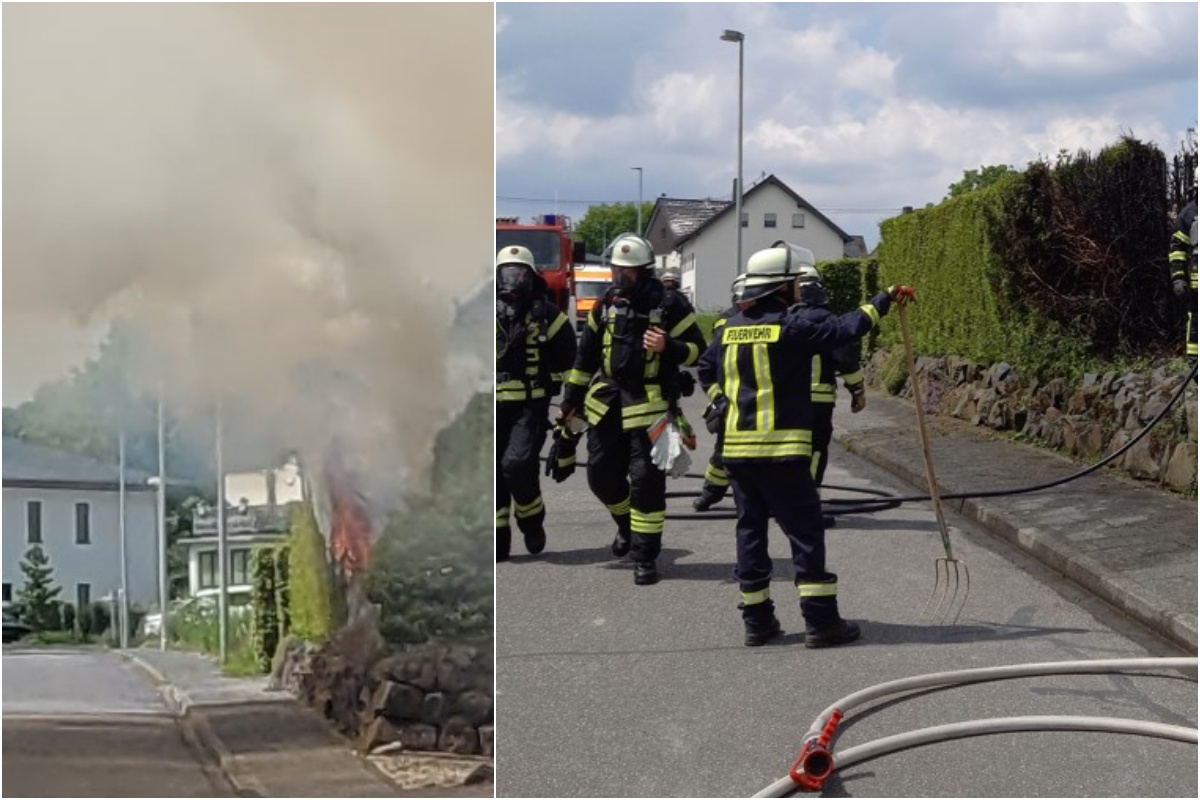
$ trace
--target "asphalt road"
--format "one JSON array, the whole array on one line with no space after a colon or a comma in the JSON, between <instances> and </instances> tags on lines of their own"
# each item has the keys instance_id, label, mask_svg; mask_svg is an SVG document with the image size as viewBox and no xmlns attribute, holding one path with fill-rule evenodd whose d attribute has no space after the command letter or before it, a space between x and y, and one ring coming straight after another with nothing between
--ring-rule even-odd
<instances>
[{"instance_id":1,"label":"asphalt road","mask_svg":"<svg viewBox=\"0 0 1200 800\"><path fill-rule=\"evenodd\" d=\"M118 656L101 650L54 650L5 645L3 655L3 795L7 797L200 797L233 796L229 789L189 735L170 714L153 687Z\"/></svg>"},{"instance_id":2,"label":"asphalt road","mask_svg":"<svg viewBox=\"0 0 1200 800\"><path fill-rule=\"evenodd\" d=\"M497 568L497 796L685 797L750 796L785 775L813 718L836 699L884 681L933 672L1020 663L1182 655L982 531L950 516L956 554L970 569L971 595L957 626L939 626L920 619L934 581L933 560L942 553L932 509L922 504L841 519L828 536L830 569L839 574L842 615L861 622L864 638L851 647L807 651L782 535L773 527L776 574L772 589L786 634L777 645L744 648L736 585L732 580L733 522L698 518L667 522L660 585L635 587L629 562L617 563L607 551L614 527L604 508L590 495L581 470L565 484L545 483L549 546L538 559L519 556ZM823 795L892 797L1197 796L1196 746L1126 735L1084 733L1021 733L980 737L911 749L835 772ZM1197 697L1195 674L1166 673L1025 678L907 695L858 709L844 721L835 751L918 728L979 718L1036 714L1133 718L1196 727ZM890 476L842 451L835 452L826 483L911 493ZM711 443L703 432L694 470L701 471ZM699 489L699 480L669 481L669 490ZM673 499L669 510L688 513L691 500Z\"/></svg>"}]
</instances>

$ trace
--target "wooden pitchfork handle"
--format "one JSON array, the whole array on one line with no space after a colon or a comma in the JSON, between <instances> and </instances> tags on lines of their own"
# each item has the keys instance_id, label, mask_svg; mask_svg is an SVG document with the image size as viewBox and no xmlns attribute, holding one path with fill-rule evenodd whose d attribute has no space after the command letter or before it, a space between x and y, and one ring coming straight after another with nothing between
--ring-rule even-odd
<instances>
[{"instance_id":1,"label":"wooden pitchfork handle","mask_svg":"<svg viewBox=\"0 0 1200 800\"><path fill-rule=\"evenodd\" d=\"M898 303L898 311L908 369L913 391L925 468L929 489L947 559L954 562L948 530L943 513L938 486L936 481L928 433L926 426L922 392L916 366L910 330L908 322L906 303Z\"/></svg>"}]
</instances>

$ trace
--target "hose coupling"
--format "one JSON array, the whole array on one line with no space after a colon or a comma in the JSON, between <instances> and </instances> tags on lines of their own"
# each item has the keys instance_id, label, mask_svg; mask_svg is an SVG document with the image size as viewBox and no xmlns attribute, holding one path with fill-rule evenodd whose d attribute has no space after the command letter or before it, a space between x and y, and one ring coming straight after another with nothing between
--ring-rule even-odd
<instances>
[{"instance_id":1,"label":"hose coupling","mask_svg":"<svg viewBox=\"0 0 1200 800\"><path fill-rule=\"evenodd\" d=\"M829 747L830 743L843 716L843 712L835 709L819 735L806 740L796 760L789 771L790 778L801 788L809 791L819 791L834 768L834 759Z\"/></svg>"}]
</instances>

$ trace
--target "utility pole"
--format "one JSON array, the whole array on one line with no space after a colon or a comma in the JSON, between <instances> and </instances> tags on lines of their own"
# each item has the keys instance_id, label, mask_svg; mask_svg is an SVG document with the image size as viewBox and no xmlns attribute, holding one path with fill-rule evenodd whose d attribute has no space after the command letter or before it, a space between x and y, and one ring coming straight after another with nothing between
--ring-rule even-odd
<instances>
[{"instance_id":1,"label":"utility pole","mask_svg":"<svg viewBox=\"0 0 1200 800\"><path fill-rule=\"evenodd\" d=\"M630 167L638 172L638 190L637 213L637 235L642 237L642 191L643 167Z\"/></svg>"},{"instance_id":2,"label":"utility pole","mask_svg":"<svg viewBox=\"0 0 1200 800\"><path fill-rule=\"evenodd\" d=\"M218 581L219 652L219 663L226 664L228 654L228 604L227 567L226 506L223 460L223 407L222 400L218 399L216 404L215 425L215 450L217 481L217 521L218 543L217 561Z\"/></svg>"},{"instance_id":3,"label":"utility pole","mask_svg":"<svg viewBox=\"0 0 1200 800\"><path fill-rule=\"evenodd\" d=\"M743 97L744 75L744 34L738 31L726 29L720 38L724 41L734 42L738 44L739 59L738 108L737 157L737 184L735 198L736 254L735 277L740 274L743 268L742 259L742 199L744 191L743 180Z\"/></svg>"},{"instance_id":4,"label":"utility pole","mask_svg":"<svg viewBox=\"0 0 1200 800\"><path fill-rule=\"evenodd\" d=\"M122 421L118 435L119 469L118 485L119 505L118 510L120 574L120 604L118 612L118 623L120 627L120 649L126 649L129 643L128 584L126 495L126 456L124 423Z\"/></svg>"},{"instance_id":5,"label":"utility pole","mask_svg":"<svg viewBox=\"0 0 1200 800\"><path fill-rule=\"evenodd\" d=\"M161 615L159 628L160 650L166 651L168 638L168 605L169 601L166 514L165 428L164 413L164 388L160 382L158 395L157 416L158 469L157 506L159 562L159 603Z\"/></svg>"}]
</instances>

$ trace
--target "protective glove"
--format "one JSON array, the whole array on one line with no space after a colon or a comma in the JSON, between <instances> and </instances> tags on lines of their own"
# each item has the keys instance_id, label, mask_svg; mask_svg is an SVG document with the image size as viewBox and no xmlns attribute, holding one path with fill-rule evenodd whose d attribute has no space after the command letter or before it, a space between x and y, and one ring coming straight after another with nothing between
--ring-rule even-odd
<instances>
[{"instance_id":1,"label":"protective glove","mask_svg":"<svg viewBox=\"0 0 1200 800\"><path fill-rule=\"evenodd\" d=\"M724 426L724 421L729 405L728 397L724 395L720 395L707 406L703 414L706 428L710 433L715 435L719 434Z\"/></svg>"},{"instance_id":2,"label":"protective glove","mask_svg":"<svg viewBox=\"0 0 1200 800\"><path fill-rule=\"evenodd\" d=\"M866 405L866 400L865 391L861 384L850 388L851 394L851 403L850 407L852 413L857 413L863 410Z\"/></svg>"},{"instance_id":3,"label":"protective glove","mask_svg":"<svg viewBox=\"0 0 1200 800\"><path fill-rule=\"evenodd\" d=\"M1172 284L1174 295L1181 298L1185 293L1187 288L1187 284L1185 280L1176 277Z\"/></svg>"},{"instance_id":4,"label":"protective glove","mask_svg":"<svg viewBox=\"0 0 1200 800\"><path fill-rule=\"evenodd\" d=\"M893 301L901 305L905 305L910 302L916 302L916 298L915 287L908 285L893 285L888 288L888 293Z\"/></svg>"},{"instance_id":5,"label":"protective glove","mask_svg":"<svg viewBox=\"0 0 1200 800\"><path fill-rule=\"evenodd\" d=\"M573 433L568 426L567 419L559 418L556 423L552 433L551 445L547 455L545 470L545 475L560 483L564 481L573 474L576 468L576 458L577 444L583 433Z\"/></svg>"}]
</instances>

